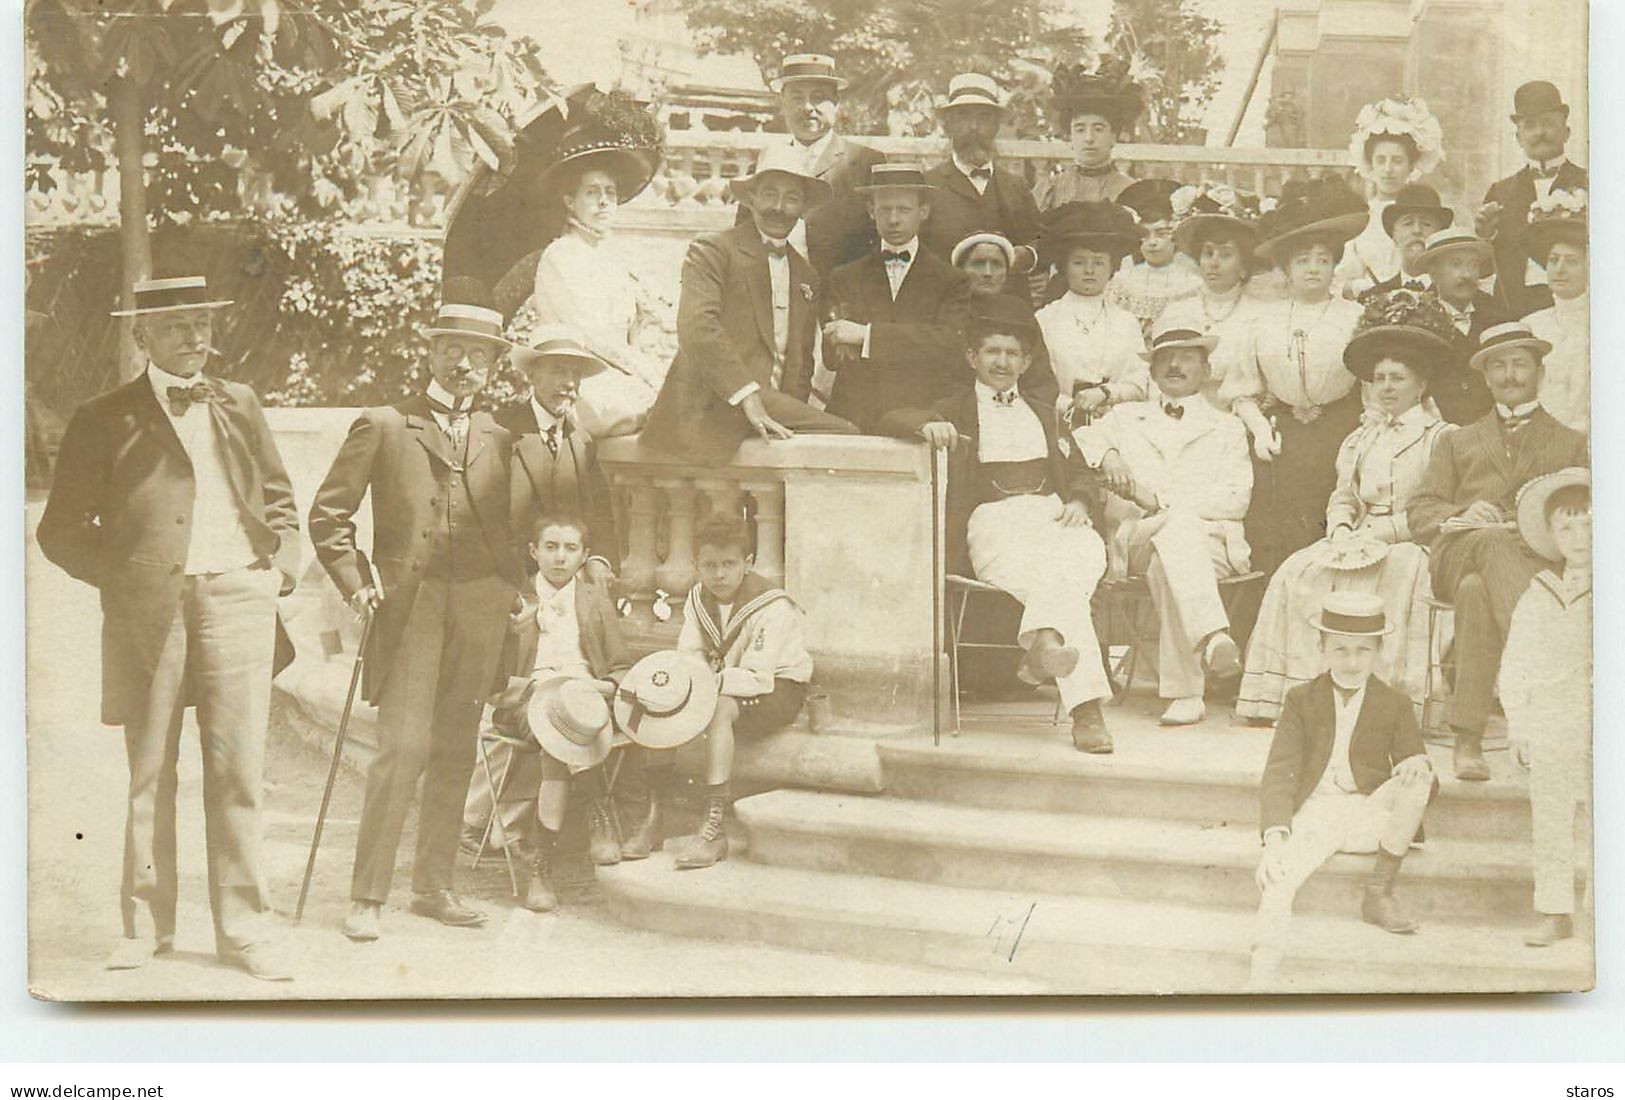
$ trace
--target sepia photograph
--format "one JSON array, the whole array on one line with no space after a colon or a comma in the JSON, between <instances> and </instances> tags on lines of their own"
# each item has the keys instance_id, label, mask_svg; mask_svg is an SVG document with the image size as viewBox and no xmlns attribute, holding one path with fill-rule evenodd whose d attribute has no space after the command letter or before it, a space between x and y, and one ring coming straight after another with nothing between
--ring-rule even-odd
<instances>
[{"instance_id":1,"label":"sepia photograph","mask_svg":"<svg viewBox=\"0 0 1625 1100\"><path fill-rule=\"evenodd\" d=\"M1586 0L23 0L27 992L43 1002L155 1002L1586 993L1597 985L1592 808L1593 681L1588 12Z\"/></svg>"}]
</instances>

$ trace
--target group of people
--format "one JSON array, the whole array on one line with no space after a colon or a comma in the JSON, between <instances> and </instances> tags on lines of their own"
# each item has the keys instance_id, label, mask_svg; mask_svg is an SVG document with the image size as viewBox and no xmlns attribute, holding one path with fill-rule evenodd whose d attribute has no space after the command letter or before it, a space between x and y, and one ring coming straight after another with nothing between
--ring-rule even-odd
<instances>
[{"instance_id":1,"label":"group of people","mask_svg":"<svg viewBox=\"0 0 1625 1100\"><path fill-rule=\"evenodd\" d=\"M558 838L571 799L583 804L595 863L644 858L664 843L672 749L703 737L706 809L698 831L676 840L678 868L702 869L725 857L734 743L795 721L814 673L793 596L752 570L755 538L744 511L714 506L694 532L696 574L673 649L632 662L612 594L622 541L593 440L637 431L646 452L686 464L725 464L742 443L811 433L892 435L946 450L949 568L1003 588L1022 604L1020 679L1057 686L1079 752L1114 751L1101 703L1112 693L1090 605L1102 577L1143 577L1156 610L1163 724L1201 722L1212 685L1235 681L1238 716L1277 728L1263 782L1257 975L1273 968L1294 891L1332 851L1376 853L1362 914L1392 933L1413 931L1392 890L1436 782L1415 719L1430 662L1444 654L1457 779L1488 779L1481 742L1498 697L1535 799L1536 945L1572 935L1574 807L1584 797L1589 736L1589 520L1586 173L1563 157L1568 109L1550 83L1519 88L1512 118L1531 164L1492 187L1470 230L1421 178L1443 155L1440 127L1420 101L1384 101L1361 111L1352 151L1369 200L1334 178L1292 183L1277 200L1217 184L1131 179L1111 156L1140 110L1140 91L1117 60L1056 72L1053 118L1076 157L1033 187L996 157L1004 106L996 82L975 72L952 79L940 111L950 155L934 168L890 161L833 129L842 82L829 56L792 54L773 83L788 133L732 184L739 222L690 244L674 319L611 245L613 212L651 182L659 152L622 104L595 93L551 106L552 154L527 187L558 221L557 237L486 280L450 271L433 327L424 391L356 418L309 512L309 532L327 574L366 623L365 697L378 705L378 753L369 767L344 934L376 940L406 815L421 782L411 910L454 927L487 920L452 888L459 845L495 845L528 867L524 904L551 910ZM197 276L138 284L135 334L150 363L143 376L83 406L70 425L38 540L47 557L102 591L106 720L124 726L131 770L121 941L109 965L139 967L174 940L174 758L183 708L196 705L203 740L211 889L221 956L263 979L290 976L267 939L258 851L260 781L277 607L295 577L298 520L287 478L252 391L203 374L217 301ZM532 396L493 415L475 401L504 355L527 376ZM635 826L623 837L612 825L604 763L617 740L628 747L617 788ZM357 546L355 515L371 496L372 552ZM1430 629L1432 600L1453 608L1454 637ZM1251 607L1223 584L1262 574Z\"/></svg>"}]
</instances>

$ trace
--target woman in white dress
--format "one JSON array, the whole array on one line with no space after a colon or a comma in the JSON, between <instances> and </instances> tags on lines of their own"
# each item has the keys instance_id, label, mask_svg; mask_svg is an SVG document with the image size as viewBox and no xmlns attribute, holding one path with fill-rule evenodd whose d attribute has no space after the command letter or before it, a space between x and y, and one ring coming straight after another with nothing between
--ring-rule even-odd
<instances>
[{"instance_id":1,"label":"woman in white dress","mask_svg":"<svg viewBox=\"0 0 1625 1100\"><path fill-rule=\"evenodd\" d=\"M1336 273L1337 286L1343 297L1354 299L1400 272L1400 254L1382 222L1383 211L1392 204L1401 188L1431 173L1443 159L1442 128L1422 99L1385 99L1365 106L1358 115L1349 150L1351 164L1370 189L1369 218L1361 232L1349 242Z\"/></svg>"},{"instance_id":2,"label":"woman in white dress","mask_svg":"<svg viewBox=\"0 0 1625 1100\"><path fill-rule=\"evenodd\" d=\"M1357 591L1381 596L1393 631L1385 637L1375 673L1420 706L1429 657L1428 609L1431 592L1427 550L1411 540L1405 509L1422 479L1437 441L1452 429L1423 398L1433 366L1450 355L1450 320L1435 300L1405 289L1372 297L1344 357L1348 372L1369 386L1372 403L1360 425L1343 442L1336 459L1336 486L1326 507L1327 536L1292 554L1272 575L1249 642L1236 710L1243 719L1263 723L1277 719L1286 690L1317 677L1322 668L1317 635L1309 620L1328 591Z\"/></svg>"},{"instance_id":3,"label":"woman in white dress","mask_svg":"<svg viewBox=\"0 0 1625 1100\"><path fill-rule=\"evenodd\" d=\"M1544 268L1554 300L1553 306L1530 314L1524 319L1533 333L1552 345L1552 350L1543 358L1544 370L1539 393L1540 404L1564 425L1589 434L1590 417L1588 237L1588 192L1555 191L1531 206L1528 239L1532 258Z\"/></svg>"},{"instance_id":4,"label":"woman in white dress","mask_svg":"<svg viewBox=\"0 0 1625 1100\"><path fill-rule=\"evenodd\" d=\"M576 408L580 426L595 439L638 431L661 387L673 353L673 311L632 270L612 237L618 208L646 188L659 161L656 152L638 146L627 132L594 118L562 137L556 159L537 183L544 200L563 204L566 218L562 234L545 248L537 264L533 296L528 304L536 322L566 324L584 335L588 347L613 368L583 380Z\"/></svg>"}]
</instances>

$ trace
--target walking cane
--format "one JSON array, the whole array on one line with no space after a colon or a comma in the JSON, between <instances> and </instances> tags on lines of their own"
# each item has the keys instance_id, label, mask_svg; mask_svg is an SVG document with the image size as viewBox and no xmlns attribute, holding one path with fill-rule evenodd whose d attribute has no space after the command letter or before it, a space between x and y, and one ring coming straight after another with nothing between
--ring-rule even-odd
<instances>
[{"instance_id":1,"label":"walking cane","mask_svg":"<svg viewBox=\"0 0 1625 1100\"><path fill-rule=\"evenodd\" d=\"M343 752L348 726L350 720L366 654L366 649L375 614L370 608L365 614L346 698L336 736L335 746L321 802L294 917L295 925L301 922L333 789Z\"/></svg>"},{"instance_id":2,"label":"walking cane","mask_svg":"<svg viewBox=\"0 0 1625 1100\"><path fill-rule=\"evenodd\" d=\"M932 679L933 697L933 745L940 746L942 724L941 703L942 628L943 622L942 593L945 582L945 562L943 556L941 528L942 524L940 495L944 454L933 446L928 448L931 465L931 496L933 575L934 582L932 595L933 631ZM953 690L958 691L958 684L954 683Z\"/></svg>"}]
</instances>

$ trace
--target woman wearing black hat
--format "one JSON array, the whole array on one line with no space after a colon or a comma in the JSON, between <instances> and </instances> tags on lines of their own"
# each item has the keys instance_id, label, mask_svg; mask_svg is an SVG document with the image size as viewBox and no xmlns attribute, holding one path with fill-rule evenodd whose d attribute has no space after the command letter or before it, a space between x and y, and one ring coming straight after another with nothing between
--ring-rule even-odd
<instances>
[{"instance_id":1,"label":"woman wearing black hat","mask_svg":"<svg viewBox=\"0 0 1625 1100\"><path fill-rule=\"evenodd\" d=\"M1075 162L1060 167L1039 180L1033 194L1040 213L1068 203L1083 201L1114 201L1134 180L1112 161L1112 151L1121 134L1129 130L1143 109L1140 85L1132 78L1128 62L1109 55L1092 67L1080 64L1058 68L1052 82L1051 116L1056 133L1072 143Z\"/></svg>"},{"instance_id":2,"label":"woman wearing black hat","mask_svg":"<svg viewBox=\"0 0 1625 1100\"><path fill-rule=\"evenodd\" d=\"M1543 357L1544 372L1539 391L1540 404L1564 425L1588 434L1590 425L1588 223L1588 192L1555 190L1532 205L1527 233L1531 257L1544 271L1554 300L1550 307L1531 313L1524 320L1532 332L1552 345L1552 350Z\"/></svg>"},{"instance_id":3,"label":"woman wearing black hat","mask_svg":"<svg viewBox=\"0 0 1625 1100\"><path fill-rule=\"evenodd\" d=\"M1392 631L1385 639L1375 674L1420 705L1429 656L1426 600L1431 596L1427 551L1411 539L1405 514L1408 500L1424 476L1435 442L1451 429L1424 398L1434 365L1449 354L1450 319L1433 297L1400 290L1370 297L1357 332L1343 355L1347 372L1370 387L1371 405L1362 424L1343 441L1336 460L1337 483L1325 511L1327 536L1291 555L1272 576L1252 632L1236 708L1238 716L1266 723L1278 718L1286 691L1317 676L1321 671L1316 632L1308 620L1329 591L1359 591L1381 596Z\"/></svg>"}]
</instances>

